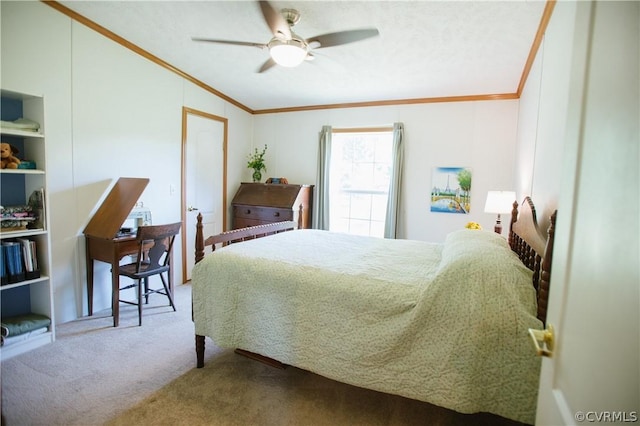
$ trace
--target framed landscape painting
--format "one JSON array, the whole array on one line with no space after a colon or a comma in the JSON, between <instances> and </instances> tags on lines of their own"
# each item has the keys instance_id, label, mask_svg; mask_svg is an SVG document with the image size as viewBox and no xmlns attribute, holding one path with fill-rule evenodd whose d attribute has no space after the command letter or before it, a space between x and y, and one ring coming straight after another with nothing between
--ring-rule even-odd
<instances>
[{"instance_id":1,"label":"framed landscape painting","mask_svg":"<svg viewBox=\"0 0 640 426\"><path fill-rule=\"evenodd\" d=\"M463 167L438 167L433 169L432 180L432 186L430 208L432 212L452 213L469 214L471 203L470 194L472 175L471 169Z\"/></svg>"}]
</instances>

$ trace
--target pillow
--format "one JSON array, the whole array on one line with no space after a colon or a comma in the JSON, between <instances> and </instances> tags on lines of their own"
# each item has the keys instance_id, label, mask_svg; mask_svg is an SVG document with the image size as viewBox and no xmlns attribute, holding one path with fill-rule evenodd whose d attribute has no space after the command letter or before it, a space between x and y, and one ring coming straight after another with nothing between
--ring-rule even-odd
<instances>
[{"instance_id":1,"label":"pillow","mask_svg":"<svg viewBox=\"0 0 640 426\"><path fill-rule=\"evenodd\" d=\"M478 230L462 229L448 234L445 240L444 246L442 251L440 269L454 263L463 263L489 266L490 263L494 268L496 263L502 263L505 259L510 259L513 255L507 241L500 235L494 232Z\"/></svg>"},{"instance_id":2,"label":"pillow","mask_svg":"<svg viewBox=\"0 0 640 426\"><path fill-rule=\"evenodd\" d=\"M441 255L441 261L434 280L434 284L439 283L438 289L447 288L454 288L456 292L466 292L469 303L483 303L477 301L479 294L488 295L490 300L499 300L500 306L522 306L530 314L534 316L536 311L535 290L532 284L532 272L521 262L516 254L512 251L504 238L494 232L464 229L450 233L445 240Z\"/></svg>"},{"instance_id":3,"label":"pillow","mask_svg":"<svg viewBox=\"0 0 640 426\"><path fill-rule=\"evenodd\" d=\"M467 244L471 242L481 243L485 243L509 248L507 240L499 234L492 231L474 230L465 228L449 233L445 240L445 245L462 244Z\"/></svg>"}]
</instances>

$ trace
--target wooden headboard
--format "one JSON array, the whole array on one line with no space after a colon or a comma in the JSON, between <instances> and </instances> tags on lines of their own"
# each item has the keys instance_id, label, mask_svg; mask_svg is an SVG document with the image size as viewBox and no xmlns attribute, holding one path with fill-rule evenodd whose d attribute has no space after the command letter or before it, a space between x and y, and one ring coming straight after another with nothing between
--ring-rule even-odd
<instances>
[{"instance_id":1,"label":"wooden headboard","mask_svg":"<svg viewBox=\"0 0 640 426\"><path fill-rule=\"evenodd\" d=\"M557 210L551 214L549 228L545 231L540 229L534 204L529 197L525 197L519 209L518 203L514 201L508 239L510 247L527 267L533 271L533 285L537 293L537 317L546 325L546 320L554 239Z\"/></svg>"}]
</instances>

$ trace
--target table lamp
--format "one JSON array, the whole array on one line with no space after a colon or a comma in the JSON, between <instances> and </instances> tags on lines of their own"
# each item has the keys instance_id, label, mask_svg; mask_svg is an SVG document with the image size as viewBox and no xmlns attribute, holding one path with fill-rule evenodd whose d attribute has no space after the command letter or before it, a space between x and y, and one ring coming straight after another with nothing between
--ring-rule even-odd
<instances>
[{"instance_id":1,"label":"table lamp","mask_svg":"<svg viewBox=\"0 0 640 426\"><path fill-rule=\"evenodd\" d=\"M500 215L503 213L507 213L511 212L513 203L517 199L514 191L488 191L488 193L484 209L485 213L492 213L497 214L497 220L493 230L500 235L502 231L501 219Z\"/></svg>"}]
</instances>

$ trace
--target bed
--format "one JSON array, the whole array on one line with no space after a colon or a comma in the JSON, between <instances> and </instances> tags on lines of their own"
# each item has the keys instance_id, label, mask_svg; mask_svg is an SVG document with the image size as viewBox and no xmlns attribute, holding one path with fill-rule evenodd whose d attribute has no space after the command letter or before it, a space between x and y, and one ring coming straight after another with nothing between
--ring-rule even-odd
<instances>
[{"instance_id":1,"label":"bed","mask_svg":"<svg viewBox=\"0 0 640 426\"><path fill-rule=\"evenodd\" d=\"M205 336L210 337L219 347L237 349L261 359L301 368L348 384L424 401L464 413L487 412L528 424L534 424L540 363L529 338L528 329L542 329L545 321L554 233L555 213L550 219L547 233L541 229L532 200L527 197L521 205L514 203L508 239L489 231L461 229L450 233L444 243L385 239L299 229L291 221L225 232L205 239L199 220L196 239L196 262L192 275L193 314L196 338L197 368L204 365Z\"/></svg>"}]
</instances>

